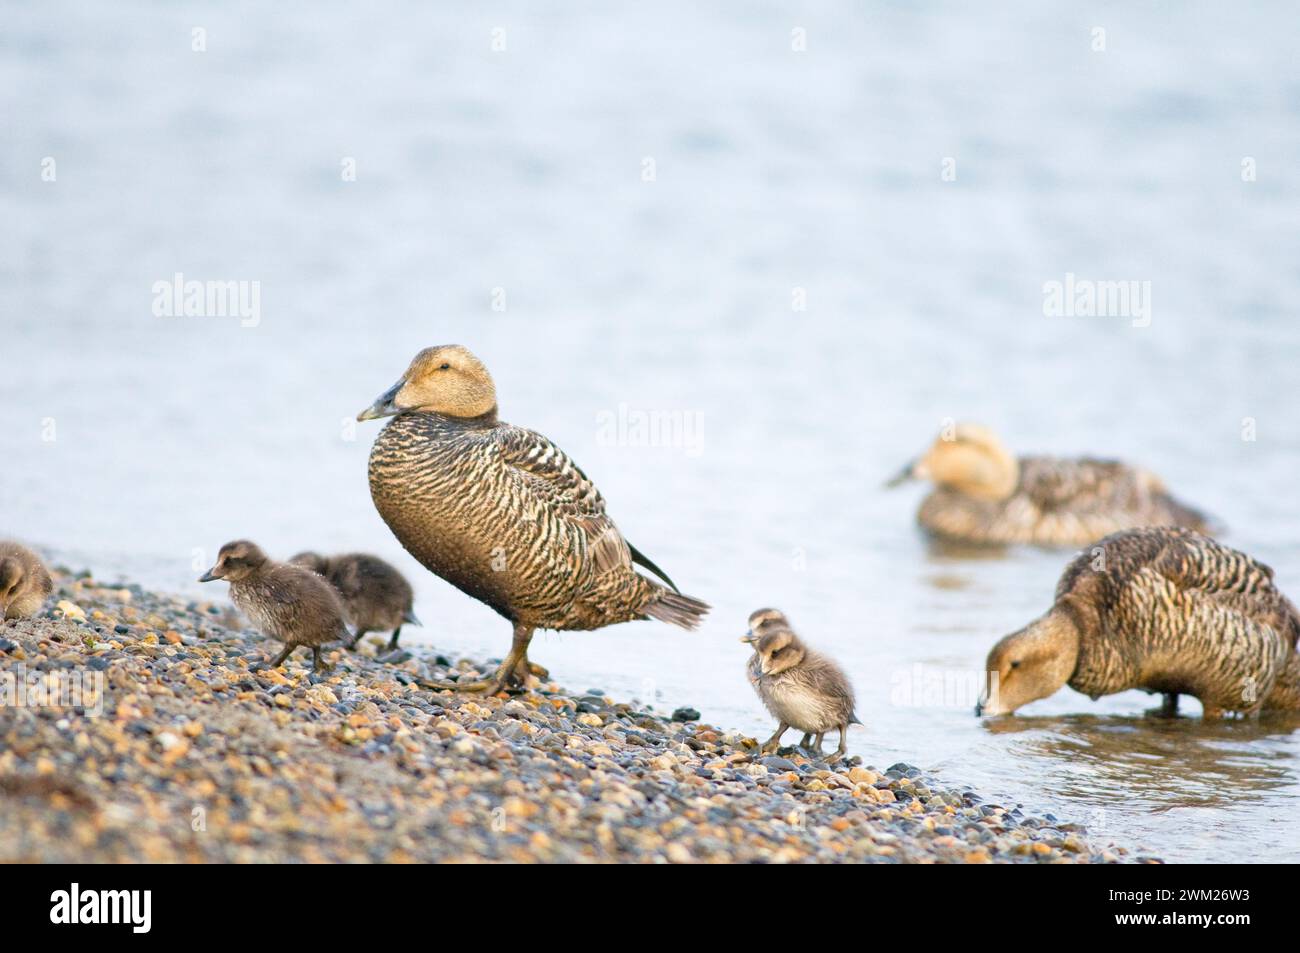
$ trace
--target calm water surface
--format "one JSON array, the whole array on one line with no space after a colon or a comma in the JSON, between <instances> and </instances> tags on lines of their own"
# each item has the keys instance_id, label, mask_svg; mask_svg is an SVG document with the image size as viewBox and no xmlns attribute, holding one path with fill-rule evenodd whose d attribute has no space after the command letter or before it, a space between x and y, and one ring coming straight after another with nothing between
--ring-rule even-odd
<instances>
[{"instance_id":1,"label":"calm water surface","mask_svg":"<svg viewBox=\"0 0 1300 953\"><path fill-rule=\"evenodd\" d=\"M46 546L61 560L173 590L225 596L192 582L225 539L249 535L280 557L304 548L373 550L398 563L417 585L418 640L481 656L505 651L509 626L406 558L368 501L364 463L377 426L348 424L428 343L465 342L494 370L503 416L556 438L599 483L624 534L715 610L697 634L639 622L592 633L539 634L533 653L562 683L670 707L691 703L717 724L771 731L742 674L744 617L762 603L783 606L810 641L841 658L857 683L863 720L850 745L877 766L905 759L999 800L1085 822L1102 835L1177 860L1299 860L1300 738L1293 725L1156 720L1141 692L1092 701L1067 690L998 725L973 718L969 686L993 640L1044 610L1068 554L1025 548L985 554L932 547L913 528L920 490L879 488L949 417L987 422L1020 451L1113 454L1147 465L1229 527L1225 540L1271 563L1284 590L1300 597L1300 509L1295 502L1300 190L1300 65L1287 32L1288 4L1077 5L1054 15L1027 1L992 12L960 4L708 7L676 2L603 9L561 4L379 14L356 4L10 4L0 33L0 530ZM260 320L155 317L152 286L180 272L190 279L260 281ZM1151 282L1151 320L1044 317L1042 286L1065 277ZM651 410L698 427L645 446L617 422ZM807 52L791 52L793 28L806 30Z\"/></svg>"}]
</instances>

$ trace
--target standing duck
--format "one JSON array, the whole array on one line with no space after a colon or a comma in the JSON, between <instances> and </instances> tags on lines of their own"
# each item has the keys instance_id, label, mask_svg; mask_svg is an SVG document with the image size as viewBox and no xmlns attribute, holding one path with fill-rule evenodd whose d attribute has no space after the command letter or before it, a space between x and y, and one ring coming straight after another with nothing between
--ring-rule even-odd
<instances>
[{"instance_id":1,"label":"standing duck","mask_svg":"<svg viewBox=\"0 0 1300 953\"><path fill-rule=\"evenodd\" d=\"M847 754L847 726L860 723L854 713L854 694L848 678L832 659L807 647L789 626L783 614L775 609L756 610L750 617L751 631L741 640L754 645L754 653L747 667L749 678L764 705L778 721L777 731L761 747L764 752L776 750L784 733L791 727L805 732L801 745L808 748L810 737L812 750L820 756L823 735L831 730L839 730L839 746L828 760L835 761Z\"/></svg>"},{"instance_id":2,"label":"standing duck","mask_svg":"<svg viewBox=\"0 0 1300 953\"><path fill-rule=\"evenodd\" d=\"M1295 657L1300 615L1274 584L1272 569L1195 531L1171 527L1149 527L1113 534L1073 559L1057 585L1055 605L1043 616L997 643L987 657L988 686L976 714L1009 714L1029 702L1050 696L1065 685L1094 698L1135 688L1166 695L1166 711L1175 710L1178 693L1198 697L1209 720L1230 712L1253 714L1265 707L1287 707L1300 692L1277 683L1297 675Z\"/></svg>"},{"instance_id":3,"label":"standing duck","mask_svg":"<svg viewBox=\"0 0 1300 953\"><path fill-rule=\"evenodd\" d=\"M921 527L940 537L977 543L1001 544L1028 543L1057 546L1082 546L1121 530L1148 525L1172 525L1203 531L1208 528L1205 516L1171 496L1157 476L1117 461L1086 458L1014 457L988 428L966 423L942 434L923 456L910 463L886 485L893 487L909 479L931 480L937 486L923 501L917 516Z\"/></svg>"},{"instance_id":4,"label":"standing duck","mask_svg":"<svg viewBox=\"0 0 1300 953\"><path fill-rule=\"evenodd\" d=\"M27 617L36 613L53 591L53 580L41 559L29 549L13 541L0 541L0 621Z\"/></svg>"},{"instance_id":5,"label":"standing duck","mask_svg":"<svg viewBox=\"0 0 1300 953\"><path fill-rule=\"evenodd\" d=\"M589 630L624 621L651 618L694 629L709 607L698 599L683 595L653 563L623 539L594 484L556 445L542 435L498 420L495 386L484 364L464 346L429 347L418 353L401 379L359 415L359 421L393 416L374 443L369 462L369 485L377 510L404 547L425 567L509 619L514 629L511 649L493 676L483 682L446 685L464 691L496 692L538 670L526 659L534 629ZM636 563L666 582L664 586L633 571Z\"/></svg>"},{"instance_id":6,"label":"standing duck","mask_svg":"<svg viewBox=\"0 0 1300 953\"><path fill-rule=\"evenodd\" d=\"M305 567L271 561L258 546L245 539L222 545L216 564L198 580L204 582L223 579L229 582L231 599L265 635L284 643L284 648L271 664L272 669L279 667L298 646L310 647L313 654L313 672L325 670L320 648L329 642L351 639L345 623L345 609L337 592L320 576Z\"/></svg>"},{"instance_id":7,"label":"standing duck","mask_svg":"<svg viewBox=\"0 0 1300 953\"><path fill-rule=\"evenodd\" d=\"M290 563L305 567L325 578L339 593L355 633L349 648L355 648L365 634L374 631L392 631L388 649L396 649L403 624L421 625L413 612L413 592L409 583L395 567L374 555L355 553L326 557L314 552L303 552L291 558Z\"/></svg>"}]
</instances>

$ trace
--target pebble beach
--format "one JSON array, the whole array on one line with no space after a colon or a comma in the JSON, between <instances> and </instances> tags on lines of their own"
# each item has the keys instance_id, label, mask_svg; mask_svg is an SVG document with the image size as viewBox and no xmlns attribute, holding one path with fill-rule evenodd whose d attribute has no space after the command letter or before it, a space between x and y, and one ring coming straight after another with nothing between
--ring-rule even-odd
<instances>
[{"instance_id":1,"label":"pebble beach","mask_svg":"<svg viewBox=\"0 0 1300 953\"><path fill-rule=\"evenodd\" d=\"M1037 816L904 763L872 765L869 740L852 739L850 759L829 766L792 747L764 756L757 739L709 723L691 708L662 713L611 699L596 689L576 693L547 682L505 699L428 688L429 682L480 677L496 660L451 659L420 647L388 653L377 636L359 652L329 651L330 672L312 676L309 655L301 649L278 671L265 666L279 646L260 637L224 602L198 602L56 569L56 591L41 614L0 628L0 862L731 862L1110 863L1155 860L1091 838L1084 827L1049 815Z\"/></svg>"}]
</instances>

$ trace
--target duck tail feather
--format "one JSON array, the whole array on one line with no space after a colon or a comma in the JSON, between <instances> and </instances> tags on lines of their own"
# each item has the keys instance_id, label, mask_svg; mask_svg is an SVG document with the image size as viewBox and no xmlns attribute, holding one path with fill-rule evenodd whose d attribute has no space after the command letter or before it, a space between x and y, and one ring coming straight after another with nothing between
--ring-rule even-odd
<instances>
[{"instance_id":1,"label":"duck tail feather","mask_svg":"<svg viewBox=\"0 0 1300 953\"><path fill-rule=\"evenodd\" d=\"M422 622L417 618L412 609L408 609L402 617L404 622L407 623L418 626L422 626Z\"/></svg>"},{"instance_id":2,"label":"duck tail feather","mask_svg":"<svg viewBox=\"0 0 1300 953\"><path fill-rule=\"evenodd\" d=\"M648 558L635 547L628 543L627 547L632 560L636 564L648 570L669 586L674 593L680 594L680 590L667 575Z\"/></svg>"},{"instance_id":3,"label":"duck tail feather","mask_svg":"<svg viewBox=\"0 0 1300 953\"><path fill-rule=\"evenodd\" d=\"M645 614L652 618L675 625L688 630L695 629L711 607L702 601L673 591L660 589L653 600L644 609Z\"/></svg>"}]
</instances>

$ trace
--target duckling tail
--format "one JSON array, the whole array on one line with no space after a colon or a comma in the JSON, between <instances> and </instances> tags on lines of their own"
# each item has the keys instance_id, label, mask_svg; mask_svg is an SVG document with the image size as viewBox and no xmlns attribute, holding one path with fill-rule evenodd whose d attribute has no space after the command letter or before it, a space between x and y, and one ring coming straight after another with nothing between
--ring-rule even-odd
<instances>
[{"instance_id":1,"label":"duckling tail","mask_svg":"<svg viewBox=\"0 0 1300 953\"><path fill-rule=\"evenodd\" d=\"M702 601L673 591L660 589L654 599L643 610L649 617L679 626L688 630L695 629L711 607Z\"/></svg>"},{"instance_id":2,"label":"duckling tail","mask_svg":"<svg viewBox=\"0 0 1300 953\"><path fill-rule=\"evenodd\" d=\"M413 610L408 609L403 616L403 622L419 626L423 626L419 619L415 615Z\"/></svg>"}]
</instances>

